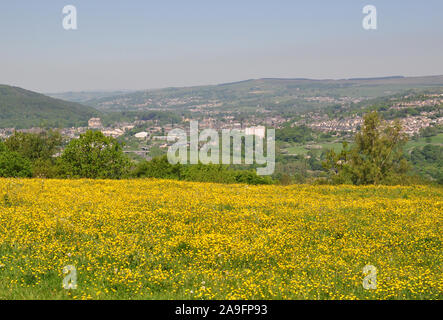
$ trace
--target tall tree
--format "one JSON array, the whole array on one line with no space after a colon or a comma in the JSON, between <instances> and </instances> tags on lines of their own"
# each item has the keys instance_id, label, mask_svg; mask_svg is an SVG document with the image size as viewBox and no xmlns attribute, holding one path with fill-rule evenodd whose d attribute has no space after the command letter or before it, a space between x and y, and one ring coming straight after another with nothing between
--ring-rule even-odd
<instances>
[{"instance_id":1,"label":"tall tree","mask_svg":"<svg viewBox=\"0 0 443 320\"><path fill-rule=\"evenodd\" d=\"M62 138L60 133L56 131L51 130L47 131L43 131L39 133L30 133L16 132L4 142L9 151L15 152L25 159L29 160L32 166L32 172L34 177L40 177L53 178L57 176L57 169L55 166L55 160L54 156L59 152L62 144Z\"/></svg>"},{"instance_id":2,"label":"tall tree","mask_svg":"<svg viewBox=\"0 0 443 320\"><path fill-rule=\"evenodd\" d=\"M115 138L105 136L100 131L88 131L77 139L73 139L66 148L63 153L60 160L60 166L65 176L81 178L90 178L117 179L121 178L127 173L130 162L124 153L122 147Z\"/></svg>"},{"instance_id":3,"label":"tall tree","mask_svg":"<svg viewBox=\"0 0 443 320\"><path fill-rule=\"evenodd\" d=\"M18 153L31 161L34 161L38 159L45 160L51 159L59 149L62 143L62 138L60 133L56 131L50 130L48 131L44 131L40 133L30 133L16 132L4 142L6 146L10 151Z\"/></svg>"},{"instance_id":4,"label":"tall tree","mask_svg":"<svg viewBox=\"0 0 443 320\"><path fill-rule=\"evenodd\" d=\"M358 185L375 184L388 184L400 182L400 177L404 175L408 170L409 166L403 154L403 148L408 139L406 135L402 132L401 124L397 121L390 125L385 121L381 119L378 113L375 111L365 115L364 120L364 124L360 132L356 133L354 144L350 150L345 143L343 150L340 154L330 151L324 166L331 171L333 183L350 183Z\"/></svg>"}]
</instances>

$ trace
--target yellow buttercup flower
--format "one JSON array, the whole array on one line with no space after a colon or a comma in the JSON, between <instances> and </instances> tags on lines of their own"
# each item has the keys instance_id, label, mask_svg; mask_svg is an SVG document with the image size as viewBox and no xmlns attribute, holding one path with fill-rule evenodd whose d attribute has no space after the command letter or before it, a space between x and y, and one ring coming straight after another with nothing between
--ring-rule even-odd
<instances>
[{"instance_id":1,"label":"yellow buttercup flower","mask_svg":"<svg viewBox=\"0 0 443 320\"><path fill-rule=\"evenodd\" d=\"M196 183L162 180L74 180L0 179L0 299L298 299L442 299L443 281L441 268L443 193L441 188L424 186L402 187L372 186L366 187L344 186L255 186ZM365 276L362 270L367 264L376 267L376 288L366 291L362 284ZM63 290L62 281L67 275L63 271L66 266L76 267L76 290Z\"/></svg>"}]
</instances>

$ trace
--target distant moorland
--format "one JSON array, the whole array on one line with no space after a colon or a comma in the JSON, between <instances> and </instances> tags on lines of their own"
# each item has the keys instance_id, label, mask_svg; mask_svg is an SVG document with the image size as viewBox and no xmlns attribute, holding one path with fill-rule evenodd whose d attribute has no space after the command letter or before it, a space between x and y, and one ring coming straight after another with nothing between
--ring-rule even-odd
<instances>
[{"instance_id":1,"label":"distant moorland","mask_svg":"<svg viewBox=\"0 0 443 320\"><path fill-rule=\"evenodd\" d=\"M47 127L67 127L81 125L87 125L87 121L92 117L101 114L96 109L75 103L52 98L30 91L15 87L0 85L0 128L16 128Z\"/></svg>"}]
</instances>

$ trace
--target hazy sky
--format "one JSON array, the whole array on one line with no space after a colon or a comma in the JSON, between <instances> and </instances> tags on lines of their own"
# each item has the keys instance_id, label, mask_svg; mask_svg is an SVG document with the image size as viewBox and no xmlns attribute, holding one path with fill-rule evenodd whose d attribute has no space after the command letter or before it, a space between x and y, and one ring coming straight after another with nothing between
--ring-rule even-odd
<instances>
[{"instance_id":1,"label":"hazy sky","mask_svg":"<svg viewBox=\"0 0 443 320\"><path fill-rule=\"evenodd\" d=\"M307 1L287 0L156 0L127 0L123 1L99 0L16 0L12 1L0 0L0 83L14 85L41 92L93 90L140 89L222 83L253 78L272 77L341 78L398 75L443 75L443 0L437 0L311 0ZM62 28L63 6L75 5L78 11L78 30L68 32ZM363 7L369 4L375 5L378 13L378 30L367 31L362 28Z\"/></svg>"}]
</instances>

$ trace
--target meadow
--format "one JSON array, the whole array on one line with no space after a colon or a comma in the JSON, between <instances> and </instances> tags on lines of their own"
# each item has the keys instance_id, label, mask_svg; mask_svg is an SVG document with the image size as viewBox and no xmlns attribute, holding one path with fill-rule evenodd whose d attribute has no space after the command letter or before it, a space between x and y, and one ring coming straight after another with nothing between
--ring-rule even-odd
<instances>
[{"instance_id":1,"label":"meadow","mask_svg":"<svg viewBox=\"0 0 443 320\"><path fill-rule=\"evenodd\" d=\"M423 137L421 138L417 141L411 140L406 144L405 148L407 152L408 152L414 148L419 147L423 147L428 144L436 145L439 146L443 146L443 133L441 133L435 136L429 137L429 142L426 141L427 139Z\"/></svg>"},{"instance_id":2,"label":"meadow","mask_svg":"<svg viewBox=\"0 0 443 320\"><path fill-rule=\"evenodd\" d=\"M228 185L160 180L74 180L0 179L0 299L441 299L443 290L441 225L443 213L443 188L427 186L397 187L373 186L366 187L344 186L264 186ZM369 291L363 288L363 269L367 264L377 267L377 288ZM63 267L73 265L77 272L77 290L63 289Z\"/></svg>"}]
</instances>

